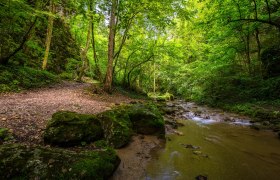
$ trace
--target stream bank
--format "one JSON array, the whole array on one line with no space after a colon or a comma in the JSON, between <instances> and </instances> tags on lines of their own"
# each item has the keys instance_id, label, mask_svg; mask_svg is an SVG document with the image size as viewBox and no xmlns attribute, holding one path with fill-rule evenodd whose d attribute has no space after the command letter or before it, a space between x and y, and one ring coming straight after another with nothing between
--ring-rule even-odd
<instances>
[{"instance_id":1,"label":"stream bank","mask_svg":"<svg viewBox=\"0 0 280 180\"><path fill-rule=\"evenodd\" d=\"M147 170L146 175L141 179L156 179L177 180L201 178L212 179L227 179L231 180L242 179L270 179L274 180L279 179L280 173L280 140L274 132L263 130L257 131L250 127L253 121L248 117L226 112L219 109L210 108L205 106L199 106L194 103L187 103L183 101L168 102L164 110L170 115L166 115L167 127L166 143L160 148L151 153L152 157L146 168Z\"/></svg>"}]
</instances>

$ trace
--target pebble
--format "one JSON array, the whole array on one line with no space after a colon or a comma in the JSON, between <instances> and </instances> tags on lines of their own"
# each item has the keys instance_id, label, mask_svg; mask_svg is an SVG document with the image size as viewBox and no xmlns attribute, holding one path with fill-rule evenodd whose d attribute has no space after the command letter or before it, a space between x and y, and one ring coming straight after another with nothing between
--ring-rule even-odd
<instances>
[{"instance_id":1,"label":"pebble","mask_svg":"<svg viewBox=\"0 0 280 180\"><path fill-rule=\"evenodd\" d=\"M195 178L197 180L207 180L208 179L207 176L200 175Z\"/></svg>"}]
</instances>

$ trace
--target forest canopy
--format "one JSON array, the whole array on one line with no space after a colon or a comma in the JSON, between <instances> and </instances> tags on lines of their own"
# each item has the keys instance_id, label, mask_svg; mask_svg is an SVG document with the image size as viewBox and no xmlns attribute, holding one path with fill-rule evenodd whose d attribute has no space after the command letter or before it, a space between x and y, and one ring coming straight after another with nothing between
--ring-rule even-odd
<instances>
[{"instance_id":1,"label":"forest canopy","mask_svg":"<svg viewBox=\"0 0 280 180\"><path fill-rule=\"evenodd\" d=\"M23 88L37 86L56 80L55 76L66 79L74 79L81 82L86 77L100 81L107 92L112 92L114 87L120 87L143 93L164 93L168 92L184 98L214 105L220 102L234 102L271 101L279 103L280 83L280 0L139 0L5 0L0 2L0 92Z\"/></svg>"}]
</instances>

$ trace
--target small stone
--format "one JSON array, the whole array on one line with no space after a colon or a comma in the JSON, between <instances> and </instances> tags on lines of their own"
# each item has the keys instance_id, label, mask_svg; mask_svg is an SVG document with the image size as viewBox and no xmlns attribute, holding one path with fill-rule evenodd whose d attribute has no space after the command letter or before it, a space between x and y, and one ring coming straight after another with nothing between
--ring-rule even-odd
<instances>
[{"instance_id":1,"label":"small stone","mask_svg":"<svg viewBox=\"0 0 280 180\"><path fill-rule=\"evenodd\" d=\"M67 169L63 168L62 169L62 173L66 173L67 171Z\"/></svg>"},{"instance_id":2,"label":"small stone","mask_svg":"<svg viewBox=\"0 0 280 180\"><path fill-rule=\"evenodd\" d=\"M268 121L264 121L262 124L265 126L269 126L270 124L270 122Z\"/></svg>"},{"instance_id":3,"label":"small stone","mask_svg":"<svg viewBox=\"0 0 280 180\"><path fill-rule=\"evenodd\" d=\"M195 150L200 149L200 147L199 146L195 146L190 144L180 144L182 145L186 148L194 149Z\"/></svg>"},{"instance_id":4,"label":"small stone","mask_svg":"<svg viewBox=\"0 0 280 180\"><path fill-rule=\"evenodd\" d=\"M0 120L5 121L7 120L7 118L3 118Z\"/></svg>"},{"instance_id":5,"label":"small stone","mask_svg":"<svg viewBox=\"0 0 280 180\"><path fill-rule=\"evenodd\" d=\"M200 151L193 151L193 154L198 155L202 155L202 152Z\"/></svg>"},{"instance_id":6,"label":"small stone","mask_svg":"<svg viewBox=\"0 0 280 180\"><path fill-rule=\"evenodd\" d=\"M208 179L207 176L199 175L194 179L199 180L207 180Z\"/></svg>"},{"instance_id":7,"label":"small stone","mask_svg":"<svg viewBox=\"0 0 280 180\"><path fill-rule=\"evenodd\" d=\"M48 164L51 164L55 162L55 160L54 159L50 159L48 162Z\"/></svg>"},{"instance_id":8,"label":"small stone","mask_svg":"<svg viewBox=\"0 0 280 180\"><path fill-rule=\"evenodd\" d=\"M206 158L210 158L209 157L207 154L203 154L202 157Z\"/></svg>"},{"instance_id":9,"label":"small stone","mask_svg":"<svg viewBox=\"0 0 280 180\"><path fill-rule=\"evenodd\" d=\"M205 116L205 119L210 119L210 116L206 115L208 116Z\"/></svg>"},{"instance_id":10,"label":"small stone","mask_svg":"<svg viewBox=\"0 0 280 180\"><path fill-rule=\"evenodd\" d=\"M229 117L224 117L224 121L229 122L231 121L231 118Z\"/></svg>"},{"instance_id":11,"label":"small stone","mask_svg":"<svg viewBox=\"0 0 280 180\"><path fill-rule=\"evenodd\" d=\"M130 104L137 104L137 101L131 101Z\"/></svg>"},{"instance_id":12,"label":"small stone","mask_svg":"<svg viewBox=\"0 0 280 180\"><path fill-rule=\"evenodd\" d=\"M184 134L182 132L178 131L175 130L174 133L180 136L183 136Z\"/></svg>"}]
</instances>

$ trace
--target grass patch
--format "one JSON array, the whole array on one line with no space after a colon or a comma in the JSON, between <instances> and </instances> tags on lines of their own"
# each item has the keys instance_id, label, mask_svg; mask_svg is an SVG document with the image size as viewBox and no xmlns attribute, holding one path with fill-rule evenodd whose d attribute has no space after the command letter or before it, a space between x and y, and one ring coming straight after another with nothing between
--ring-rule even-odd
<instances>
[{"instance_id":1,"label":"grass patch","mask_svg":"<svg viewBox=\"0 0 280 180\"><path fill-rule=\"evenodd\" d=\"M1 66L0 64L0 92L20 92L18 91L34 88L36 88L48 85L54 83L58 82L59 80L57 76L47 71L39 70L27 67L16 66Z\"/></svg>"}]
</instances>

